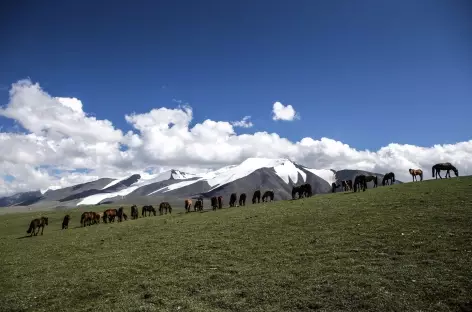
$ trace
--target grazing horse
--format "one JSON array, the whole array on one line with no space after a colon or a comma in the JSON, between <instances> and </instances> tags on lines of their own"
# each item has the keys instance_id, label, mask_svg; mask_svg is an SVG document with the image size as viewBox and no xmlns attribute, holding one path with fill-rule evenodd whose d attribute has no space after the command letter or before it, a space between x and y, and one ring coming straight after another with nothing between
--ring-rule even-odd
<instances>
[{"instance_id":1,"label":"grazing horse","mask_svg":"<svg viewBox=\"0 0 472 312\"><path fill-rule=\"evenodd\" d=\"M138 214L138 209L136 205L132 205L131 208L131 219L133 220L138 218L139 212Z\"/></svg>"},{"instance_id":2,"label":"grazing horse","mask_svg":"<svg viewBox=\"0 0 472 312\"><path fill-rule=\"evenodd\" d=\"M264 202L273 201L274 199L274 192L272 191L267 191L263 194L262 198L262 202Z\"/></svg>"},{"instance_id":3,"label":"grazing horse","mask_svg":"<svg viewBox=\"0 0 472 312\"><path fill-rule=\"evenodd\" d=\"M211 197L211 206L213 210L216 210L218 206L218 201L216 196L212 196L214 197Z\"/></svg>"},{"instance_id":4,"label":"grazing horse","mask_svg":"<svg viewBox=\"0 0 472 312\"><path fill-rule=\"evenodd\" d=\"M365 192L365 191L367 187L367 183L366 176L362 174L355 177L353 185L353 191L356 192L361 189Z\"/></svg>"},{"instance_id":5,"label":"grazing horse","mask_svg":"<svg viewBox=\"0 0 472 312\"><path fill-rule=\"evenodd\" d=\"M168 211L170 215L172 210L172 209L170 204L167 202L161 202L159 206L159 211L160 215L162 215L165 209L165 213L166 215Z\"/></svg>"},{"instance_id":6,"label":"grazing horse","mask_svg":"<svg viewBox=\"0 0 472 312\"><path fill-rule=\"evenodd\" d=\"M217 201L218 199L218 209L222 209L223 205L223 198L222 196L218 196Z\"/></svg>"},{"instance_id":7,"label":"grazing horse","mask_svg":"<svg viewBox=\"0 0 472 312\"><path fill-rule=\"evenodd\" d=\"M71 218L70 219L70 215L67 214L63 219L62 225L62 229L67 229L68 227L69 222Z\"/></svg>"},{"instance_id":8,"label":"grazing horse","mask_svg":"<svg viewBox=\"0 0 472 312\"><path fill-rule=\"evenodd\" d=\"M189 213L192 205L192 200L190 199L186 199L184 202L185 207L185 211L188 213Z\"/></svg>"},{"instance_id":9,"label":"grazing horse","mask_svg":"<svg viewBox=\"0 0 472 312\"><path fill-rule=\"evenodd\" d=\"M252 204L255 204L256 202L257 199L257 203L260 203L261 196L261 192L260 190L256 190L253 195L252 200Z\"/></svg>"},{"instance_id":10,"label":"grazing horse","mask_svg":"<svg viewBox=\"0 0 472 312\"><path fill-rule=\"evenodd\" d=\"M448 162L444 163L440 163L436 164L432 167L432 177L434 177L437 179L438 174L441 180L442 178L439 171L444 170L446 170L446 174L445 177L446 179L449 175L449 178L451 178L450 174L450 170L452 170L457 178L459 175L458 169Z\"/></svg>"},{"instance_id":11,"label":"grazing horse","mask_svg":"<svg viewBox=\"0 0 472 312\"><path fill-rule=\"evenodd\" d=\"M95 212L91 212L92 214L92 224L99 224L100 222L101 215L100 214Z\"/></svg>"},{"instance_id":12,"label":"grazing horse","mask_svg":"<svg viewBox=\"0 0 472 312\"><path fill-rule=\"evenodd\" d=\"M382 184L383 186L388 185L392 185L395 181L395 174L392 172L388 172L390 173L385 174L382 180Z\"/></svg>"},{"instance_id":13,"label":"grazing horse","mask_svg":"<svg viewBox=\"0 0 472 312\"><path fill-rule=\"evenodd\" d=\"M31 233L30 237L31 236L37 236L38 233L41 227L41 235L43 235L44 227L48 225L48 218L46 217L40 217L42 218L37 218L32 220L27 231L27 233ZM38 229L37 230L37 231L34 230Z\"/></svg>"},{"instance_id":14,"label":"grazing horse","mask_svg":"<svg viewBox=\"0 0 472 312\"><path fill-rule=\"evenodd\" d=\"M202 211L203 209L203 201L200 197L199 199L197 199L194 205L194 211Z\"/></svg>"},{"instance_id":15,"label":"grazing horse","mask_svg":"<svg viewBox=\"0 0 472 312\"><path fill-rule=\"evenodd\" d=\"M244 193L242 193L239 198L239 206L245 206L246 198L246 194Z\"/></svg>"},{"instance_id":16,"label":"grazing horse","mask_svg":"<svg viewBox=\"0 0 472 312\"><path fill-rule=\"evenodd\" d=\"M117 211L118 222L122 222L123 220L123 213L124 215L123 207L119 207Z\"/></svg>"},{"instance_id":17,"label":"grazing horse","mask_svg":"<svg viewBox=\"0 0 472 312\"><path fill-rule=\"evenodd\" d=\"M147 214L148 212L150 217L151 215L151 211L155 217L156 215L156 209L151 205L146 205L142 207L142 217L147 216Z\"/></svg>"},{"instance_id":18,"label":"grazing horse","mask_svg":"<svg viewBox=\"0 0 472 312\"><path fill-rule=\"evenodd\" d=\"M298 193L298 197L300 198L300 186L293 186L292 191L292 200L293 200L297 199L295 198Z\"/></svg>"},{"instance_id":19,"label":"grazing horse","mask_svg":"<svg viewBox=\"0 0 472 312\"><path fill-rule=\"evenodd\" d=\"M234 207L236 203L237 199L237 195L236 193L232 193L230 196L229 205L229 207Z\"/></svg>"},{"instance_id":20,"label":"grazing horse","mask_svg":"<svg viewBox=\"0 0 472 312\"><path fill-rule=\"evenodd\" d=\"M302 184L300 187L300 193L302 196L300 197L311 197L312 195L312 189L311 184L307 183L306 184Z\"/></svg>"},{"instance_id":21,"label":"grazing horse","mask_svg":"<svg viewBox=\"0 0 472 312\"><path fill-rule=\"evenodd\" d=\"M89 226L91 225L93 220L94 220L94 213L92 212L83 212L81 216L80 222L81 226L85 227L86 226L88 225Z\"/></svg>"},{"instance_id":22,"label":"grazing horse","mask_svg":"<svg viewBox=\"0 0 472 312\"><path fill-rule=\"evenodd\" d=\"M378 185L378 177L374 175L370 175L366 176L366 183L369 182L373 181L374 183L373 189L374 187L375 189Z\"/></svg>"},{"instance_id":23,"label":"grazing horse","mask_svg":"<svg viewBox=\"0 0 472 312\"><path fill-rule=\"evenodd\" d=\"M420 176L420 181L424 180L423 179L423 171L420 169L411 169L410 167L409 172L412 176L413 181L417 180L416 176Z\"/></svg>"},{"instance_id":24,"label":"grazing horse","mask_svg":"<svg viewBox=\"0 0 472 312\"><path fill-rule=\"evenodd\" d=\"M103 216L102 218L104 223L110 222L114 222L117 215L117 209L108 209L103 212Z\"/></svg>"}]
</instances>

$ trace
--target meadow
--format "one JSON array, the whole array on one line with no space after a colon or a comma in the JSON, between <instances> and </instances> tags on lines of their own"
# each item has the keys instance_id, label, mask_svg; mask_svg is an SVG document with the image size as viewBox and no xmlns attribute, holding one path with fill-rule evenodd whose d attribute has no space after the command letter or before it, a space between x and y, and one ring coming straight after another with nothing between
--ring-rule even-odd
<instances>
[{"instance_id":1,"label":"meadow","mask_svg":"<svg viewBox=\"0 0 472 312\"><path fill-rule=\"evenodd\" d=\"M82 207L68 211L72 218L68 230L60 230L64 211L55 211L7 214L0 216L0 311L402 311L472 311L472 177L462 177L445 180L427 181L369 189L363 193L337 193L290 201L283 201L186 214L175 208L172 215L146 217L119 223L94 225L84 228L78 227L82 211L104 211L104 206ZM45 228L43 236L25 237L29 222L40 215L49 216L49 225ZM125 211L130 217L129 206Z\"/></svg>"}]
</instances>

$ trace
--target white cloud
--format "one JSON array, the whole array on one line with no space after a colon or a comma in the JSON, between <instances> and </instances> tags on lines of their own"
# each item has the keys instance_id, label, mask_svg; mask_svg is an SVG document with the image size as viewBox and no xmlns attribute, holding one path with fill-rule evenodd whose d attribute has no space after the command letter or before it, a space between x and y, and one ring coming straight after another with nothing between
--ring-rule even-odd
<instances>
[{"instance_id":1,"label":"white cloud","mask_svg":"<svg viewBox=\"0 0 472 312\"><path fill-rule=\"evenodd\" d=\"M292 105L286 105L286 106L279 102L274 102L273 107L272 113L273 113L272 119L275 120L279 120L292 121L295 119L300 119L299 115L296 112Z\"/></svg>"},{"instance_id":2,"label":"white cloud","mask_svg":"<svg viewBox=\"0 0 472 312\"><path fill-rule=\"evenodd\" d=\"M238 127L247 128L253 127L253 123L250 120L251 116L244 116L242 120L238 121L235 121L231 123L234 127Z\"/></svg>"},{"instance_id":3,"label":"white cloud","mask_svg":"<svg viewBox=\"0 0 472 312\"><path fill-rule=\"evenodd\" d=\"M425 178L430 178L432 165L438 162L450 161L458 167L461 175L472 174L472 141L426 147L392 143L374 152L356 149L344 143L327 138L316 139L304 138L297 142L293 142L274 133L258 132L251 134L239 134L234 130L241 125L236 122L205 120L194 124L192 107L185 105L174 108L157 108L142 114L132 113L123 117L134 129L125 134L114 126L110 121L88 116L83 110L82 101L74 98L55 98L43 91L39 85L27 80L12 84L9 103L0 111L0 115L11 118L23 126L27 133L0 131L0 169L3 175L10 175L16 178L11 182L0 180L0 196L20 191L44 189L50 186L62 187L93 180L99 177L121 177L146 170L154 172L172 168L195 172L241 162L249 157L289 158L308 167L319 169L360 169L382 173L394 171L398 179L411 182L408 168L422 168L425 172ZM89 168L91 173L70 172L78 168ZM239 121L249 123L249 117ZM124 151L120 150L121 145L128 148Z\"/></svg>"}]
</instances>

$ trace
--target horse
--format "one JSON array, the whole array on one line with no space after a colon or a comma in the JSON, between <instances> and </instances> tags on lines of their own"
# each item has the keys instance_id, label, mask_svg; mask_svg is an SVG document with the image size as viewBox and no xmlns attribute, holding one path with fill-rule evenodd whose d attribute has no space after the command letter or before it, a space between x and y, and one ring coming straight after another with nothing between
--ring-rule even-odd
<instances>
[{"instance_id":1,"label":"horse","mask_svg":"<svg viewBox=\"0 0 472 312\"><path fill-rule=\"evenodd\" d=\"M218 206L218 200L216 196L212 196L214 197L211 197L211 206L213 210L216 210Z\"/></svg>"},{"instance_id":2,"label":"horse","mask_svg":"<svg viewBox=\"0 0 472 312\"><path fill-rule=\"evenodd\" d=\"M420 175L420 181L423 181L423 171L420 169L411 169L410 167L409 172L412 176L413 182L416 180L417 182L417 180L416 176Z\"/></svg>"},{"instance_id":3,"label":"horse","mask_svg":"<svg viewBox=\"0 0 472 312\"><path fill-rule=\"evenodd\" d=\"M194 205L194 211L202 211L203 209L203 201L200 197L199 199L197 199Z\"/></svg>"},{"instance_id":4,"label":"horse","mask_svg":"<svg viewBox=\"0 0 472 312\"><path fill-rule=\"evenodd\" d=\"M101 215L100 214L95 212L91 212L92 220L91 220L92 222L90 223L95 224L99 224L100 222Z\"/></svg>"},{"instance_id":5,"label":"horse","mask_svg":"<svg viewBox=\"0 0 472 312\"><path fill-rule=\"evenodd\" d=\"M366 183L369 182L373 181L374 183L373 189L374 188L378 187L378 177L375 175L367 175L366 178Z\"/></svg>"},{"instance_id":6,"label":"horse","mask_svg":"<svg viewBox=\"0 0 472 312\"><path fill-rule=\"evenodd\" d=\"M247 194L244 193L240 194L239 201L239 206L245 206L246 199L246 195Z\"/></svg>"},{"instance_id":7,"label":"horse","mask_svg":"<svg viewBox=\"0 0 472 312\"><path fill-rule=\"evenodd\" d=\"M234 207L236 203L237 199L237 195L236 193L232 193L230 196L229 205L229 207Z\"/></svg>"},{"instance_id":8,"label":"horse","mask_svg":"<svg viewBox=\"0 0 472 312\"><path fill-rule=\"evenodd\" d=\"M222 209L223 205L223 198L222 196L218 196L217 201L218 199L218 209Z\"/></svg>"},{"instance_id":9,"label":"horse","mask_svg":"<svg viewBox=\"0 0 472 312\"><path fill-rule=\"evenodd\" d=\"M334 182L331 184L332 189L332 193L335 193L336 192L336 188L340 186Z\"/></svg>"},{"instance_id":10,"label":"horse","mask_svg":"<svg viewBox=\"0 0 472 312\"><path fill-rule=\"evenodd\" d=\"M186 199L184 202L185 207L185 211L188 213L189 213L192 205L192 200L190 199Z\"/></svg>"},{"instance_id":11,"label":"horse","mask_svg":"<svg viewBox=\"0 0 472 312\"><path fill-rule=\"evenodd\" d=\"M312 188L310 184L308 183L304 184L303 183L300 187L300 191L302 195L302 197L311 197L312 195Z\"/></svg>"},{"instance_id":12,"label":"horse","mask_svg":"<svg viewBox=\"0 0 472 312\"><path fill-rule=\"evenodd\" d=\"M341 182L341 186L342 184L343 191L351 191L353 188L353 181L351 180L344 180L342 181Z\"/></svg>"},{"instance_id":13,"label":"horse","mask_svg":"<svg viewBox=\"0 0 472 312\"><path fill-rule=\"evenodd\" d=\"M123 207L119 207L117 211L118 222L122 222L123 220L123 213L124 215Z\"/></svg>"},{"instance_id":14,"label":"horse","mask_svg":"<svg viewBox=\"0 0 472 312\"><path fill-rule=\"evenodd\" d=\"M94 220L94 213L92 212L83 212L81 216L80 222L81 226L85 227L86 226L88 225L89 226L91 225L93 220Z\"/></svg>"},{"instance_id":15,"label":"horse","mask_svg":"<svg viewBox=\"0 0 472 312\"><path fill-rule=\"evenodd\" d=\"M126 214L126 213L123 213L123 217L126 222L128 218Z\"/></svg>"},{"instance_id":16,"label":"horse","mask_svg":"<svg viewBox=\"0 0 472 312\"><path fill-rule=\"evenodd\" d=\"M297 199L295 198L298 193L298 197L300 198L300 186L293 186L292 191L292 200L293 200Z\"/></svg>"},{"instance_id":17,"label":"horse","mask_svg":"<svg viewBox=\"0 0 472 312\"><path fill-rule=\"evenodd\" d=\"M67 214L63 219L62 225L62 229L68 229L68 225L71 218L69 217L71 216Z\"/></svg>"},{"instance_id":18,"label":"horse","mask_svg":"<svg viewBox=\"0 0 472 312\"><path fill-rule=\"evenodd\" d=\"M388 185L392 185L395 181L395 174L392 172L388 172L390 173L385 174L382 180L382 184L383 186Z\"/></svg>"},{"instance_id":19,"label":"horse","mask_svg":"<svg viewBox=\"0 0 472 312\"><path fill-rule=\"evenodd\" d=\"M457 178L459 175L458 169L448 162L444 163L440 163L436 164L432 167L432 177L434 177L437 179L438 174L441 180L442 178L439 171L444 170L446 170L446 174L445 177L446 179L449 175L449 178L451 178L450 174L450 170L452 170Z\"/></svg>"},{"instance_id":20,"label":"horse","mask_svg":"<svg viewBox=\"0 0 472 312\"><path fill-rule=\"evenodd\" d=\"M34 235L35 237L39 233L40 227L41 229L41 235L43 235L44 227L48 225L48 218L46 217L40 217L42 218L37 218L32 220L27 231L27 233L31 233L30 237ZM35 233L35 231L37 227L37 231Z\"/></svg>"},{"instance_id":21,"label":"horse","mask_svg":"<svg viewBox=\"0 0 472 312\"><path fill-rule=\"evenodd\" d=\"M159 211L160 215L162 215L165 209L165 213L166 215L168 211L171 214L172 209L170 204L167 202L161 202L159 206Z\"/></svg>"},{"instance_id":22,"label":"horse","mask_svg":"<svg viewBox=\"0 0 472 312\"><path fill-rule=\"evenodd\" d=\"M356 192L362 188L364 193L367 187L367 183L366 176L362 174L357 176L356 176L353 183L353 191Z\"/></svg>"},{"instance_id":23,"label":"horse","mask_svg":"<svg viewBox=\"0 0 472 312\"><path fill-rule=\"evenodd\" d=\"M132 205L131 208L131 219L133 220L138 218L139 212L138 214L138 209L136 205Z\"/></svg>"},{"instance_id":24,"label":"horse","mask_svg":"<svg viewBox=\"0 0 472 312\"><path fill-rule=\"evenodd\" d=\"M257 199L257 203L260 203L261 196L261 192L260 190L256 190L253 195L252 200L252 204L255 204L256 202Z\"/></svg>"},{"instance_id":25,"label":"horse","mask_svg":"<svg viewBox=\"0 0 472 312\"><path fill-rule=\"evenodd\" d=\"M147 216L147 214L148 212L150 217L151 215L151 211L155 217L156 215L156 209L151 205L146 205L142 207L142 217Z\"/></svg>"},{"instance_id":26,"label":"horse","mask_svg":"<svg viewBox=\"0 0 472 312\"><path fill-rule=\"evenodd\" d=\"M267 191L263 194L262 198L262 202L264 202L273 201L274 199L274 192L272 191ZM267 200L268 199L270 200Z\"/></svg>"},{"instance_id":27,"label":"horse","mask_svg":"<svg viewBox=\"0 0 472 312\"><path fill-rule=\"evenodd\" d=\"M108 209L103 212L103 219L104 223L110 222L114 222L117 215L117 209Z\"/></svg>"}]
</instances>

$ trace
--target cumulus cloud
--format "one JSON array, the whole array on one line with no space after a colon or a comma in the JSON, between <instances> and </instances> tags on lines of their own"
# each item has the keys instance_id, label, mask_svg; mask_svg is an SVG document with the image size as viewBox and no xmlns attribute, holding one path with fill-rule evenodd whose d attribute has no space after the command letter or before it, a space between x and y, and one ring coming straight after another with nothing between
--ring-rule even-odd
<instances>
[{"instance_id":1,"label":"cumulus cloud","mask_svg":"<svg viewBox=\"0 0 472 312\"><path fill-rule=\"evenodd\" d=\"M273 107L272 113L273 113L272 119L275 120L279 120L292 121L296 119L300 119L299 115L295 110L292 105L286 105L286 106L279 102L274 102Z\"/></svg>"},{"instance_id":2,"label":"cumulus cloud","mask_svg":"<svg viewBox=\"0 0 472 312\"><path fill-rule=\"evenodd\" d=\"M247 128L253 127L253 123L250 120L251 116L246 116L242 118L243 119L239 121L235 121L231 123L234 127L238 127Z\"/></svg>"},{"instance_id":3,"label":"cumulus cloud","mask_svg":"<svg viewBox=\"0 0 472 312\"><path fill-rule=\"evenodd\" d=\"M133 128L125 134L108 120L89 116L83 110L82 102L77 98L54 97L46 93L39 85L28 80L23 80L11 85L9 104L0 109L0 115L13 119L24 128L23 133L0 130L0 170L4 176L13 176L14 179L0 179L0 196L17 192L42 189L50 187L63 187L104 177L119 178L135 173L158 172L172 168L193 172L203 171L241 162L248 157L288 158L308 167L318 169L358 169L382 173L394 171L399 180L410 181L408 168L423 168L426 179L431 176L431 167L434 163L450 161L459 168L461 175L472 174L472 141L426 147L394 143L389 144L376 151L358 150L344 143L328 138L303 138L299 141L293 142L275 133L257 132L250 134L237 134L236 128L250 123L249 117L237 122L206 120L195 123L192 108L186 104L171 108L160 107L141 114L131 112L123 117ZM286 109L291 108L295 117L294 107L281 105ZM88 168L85 172L78 168Z\"/></svg>"}]
</instances>

